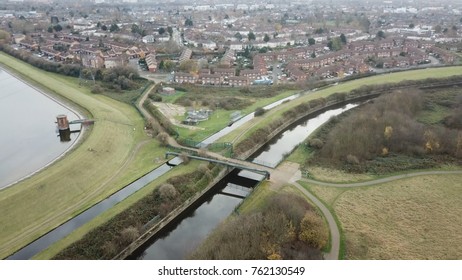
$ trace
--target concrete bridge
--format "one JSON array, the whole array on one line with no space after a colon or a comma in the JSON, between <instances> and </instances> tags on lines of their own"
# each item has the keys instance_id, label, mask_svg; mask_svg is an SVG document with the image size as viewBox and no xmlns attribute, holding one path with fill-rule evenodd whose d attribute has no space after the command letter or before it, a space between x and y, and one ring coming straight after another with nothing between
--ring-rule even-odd
<instances>
[{"instance_id":1,"label":"concrete bridge","mask_svg":"<svg viewBox=\"0 0 462 280\"><path fill-rule=\"evenodd\" d=\"M270 171L274 169L264 166L263 166L250 162L229 158L218 156L221 158L204 157L191 155L186 153L170 152L166 152L165 156L168 157L169 155L178 156L186 156L189 158L213 163L220 164L243 170L246 170L263 175L264 175L266 179L270 180Z\"/></svg>"}]
</instances>

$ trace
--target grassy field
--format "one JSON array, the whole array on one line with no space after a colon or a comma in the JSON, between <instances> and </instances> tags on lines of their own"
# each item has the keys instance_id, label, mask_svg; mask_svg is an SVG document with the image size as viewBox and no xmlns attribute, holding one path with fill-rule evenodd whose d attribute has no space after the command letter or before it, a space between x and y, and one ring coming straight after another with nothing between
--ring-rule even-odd
<instances>
[{"instance_id":1,"label":"grassy field","mask_svg":"<svg viewBox=\"0 0 462 280\"><path fill-rule=\"evenodd\" d=\"M78 80L42 71L8 56L0 53L0 63L9 68L13 68L31 83L61 98L66 103L79 106L88 117L96 120L95 125L84 141L65 157L36 175L0 192L0 210L3 214L0 218L1 229L0 234L0 257L3 258L100 200L119 189L129 182L140 176L157 165L152 159L160 155L158 146L154 144L143 146L139 143L148 140L143 131L144 121L134 108L104 96L91 94L87 89L78 87ZM140 148L144 153L137 153Z\"/></svg>"},{"instance_id":2,"label":"grassy field","mask_svg":"<svg viewBox=\"0 0 462 280\"><path fill-rule=\"evenodd\" d=\"M366 187L346 189L316 186L311 185L307 187L324 201L329 207L335 211L345 235L346 243L346 259L462 259L460 233L462 229L462 196L461 187L462 175L450 175L438 176L434 175L410 178L371 187Z\"/></svg>"}]
</instances>

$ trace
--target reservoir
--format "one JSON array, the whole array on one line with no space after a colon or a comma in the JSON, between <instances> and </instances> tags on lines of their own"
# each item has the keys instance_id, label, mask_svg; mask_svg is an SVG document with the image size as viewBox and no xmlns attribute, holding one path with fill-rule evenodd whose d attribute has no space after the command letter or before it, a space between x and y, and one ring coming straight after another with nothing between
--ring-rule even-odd
<instances>
[{"instance_id":1,"label":"reservoir","mask_svg":"<svg viewBox=\"0 0 462 280\"><path fill-rule=\"evenodd\" d=\"M0 68L0 159L0 190L40 170L58 158L70 148L77 140L79 133L71 134L71 141L61 142L57 132L56 121L56 116L60 114L66 114L70 122L80 118L76 112L46 95ZM71 130L79 130L81 125L71 125Z\"/></svg>"}]
</instances>

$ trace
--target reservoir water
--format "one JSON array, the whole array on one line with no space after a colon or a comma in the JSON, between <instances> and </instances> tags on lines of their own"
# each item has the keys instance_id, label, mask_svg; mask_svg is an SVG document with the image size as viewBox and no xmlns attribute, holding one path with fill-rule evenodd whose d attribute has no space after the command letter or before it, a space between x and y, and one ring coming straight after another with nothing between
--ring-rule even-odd
<instances>
[{"instance_id":1,"label":"reservoir water","mask_svg":"<svg viewBox=\"0 0 462 280\"><path fill-rule=\"evenodd\" d=\"M0 68L0 190L41 169L52 162L70 148L78 138L79 134L71 134L71 142L60 142L56 129L56 116L60 114L67 114L69 121L79 119L78 114L44 94ZM71 130L80 130L80 125L71 126Z\"/></svg>"}]
</instances>

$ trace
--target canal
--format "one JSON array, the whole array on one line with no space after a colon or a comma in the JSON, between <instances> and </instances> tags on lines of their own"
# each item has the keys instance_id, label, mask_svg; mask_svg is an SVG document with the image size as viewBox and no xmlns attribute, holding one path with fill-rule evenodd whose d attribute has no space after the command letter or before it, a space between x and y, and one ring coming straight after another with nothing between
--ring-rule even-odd
<instances>
[{"instance_id":1,"label":"canal","mask_svg":"<svg viewBox=\"0 0 462 280\"><path fill-rule=\"evenodd\" d=\"M0 142L0 189L5 188L26 177L44 168L69 150L79 137L79 133L71 135L71 141L61 142L56 130L56 116L65 113L70 121L80 118L78 113L46 95L0 68L0 129L1 133ZM80 125L73 125L70 130L80 130Z\"/></svg>"}]
</instances>

